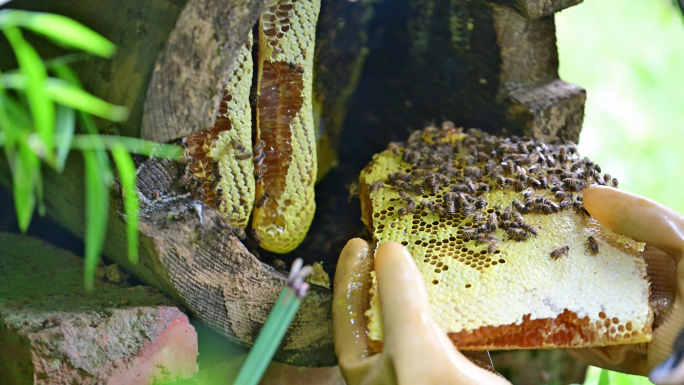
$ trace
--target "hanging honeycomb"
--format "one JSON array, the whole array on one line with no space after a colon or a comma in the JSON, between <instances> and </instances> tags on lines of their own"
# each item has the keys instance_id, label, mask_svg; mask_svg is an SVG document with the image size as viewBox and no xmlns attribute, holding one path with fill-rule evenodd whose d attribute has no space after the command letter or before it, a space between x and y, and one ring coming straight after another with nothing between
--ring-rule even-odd
<instances>
[{"instance_id":1,"label":"hanging honeycomb","mask_svg":"<svg viewBox=\"0 0 684 385\"><path fill-rule=\"evenodd\" d=\"M413 133L406 142L390 144L388 150L376 155L360 176L363 221L372 231L377 245L387 241L401 242L411 252L427 286L433 318L460 350L585 347L647 342L651 339L653 313L649 304L649 288L645 264L639 252L642 245L612 232L590 217L582 205L582 194L592 183L617 187L617 182L587 158L580 159L574 144L550 145L523 138L499 138L474 129L464 133L447 121L439 128L432 126ZM374 279L370 308L366 314L371 348L381 349L383 337L376 283Z\"/></svg>"},{"instance_id":2,"label":"hanging honeycomb","mask_svg":"<svg viewBox=\"0 0 684 385\"><path fill-rule=\"evenodd\" d=\"M269 203L262 208L254 209L252 226L260 235L262 248L273 252L284 253L290 252L302 242L307 233L315 212L314 185L317 172L316 138L312 109L312 87L315 28L320 6L320 0L301 1L293 0L278 0L272 2L261 15L259 26L259 53L256 110L256 138L264 142L266 155L263 161L263 177L256 187L256 196L270 194Z\"/></svg>"},{"instance_id":3,"label":"hanging honeycomb","mask_svg":"<svg viewBox=\"0 0 684 385\"><path fill-rule=\"evenodd\" d=\"M213 128L198 131L185 138L186 154L191 158L188 167L194 179L190 191L193 196L220 211L235 227L244 228L247 224L255 197L254 168L252 160L252 122L249 98L253 69L251 50L252 46L252 36L250 31L247 42L243 45L229 74L228 80Z\"/></svg>"}]
</instances>

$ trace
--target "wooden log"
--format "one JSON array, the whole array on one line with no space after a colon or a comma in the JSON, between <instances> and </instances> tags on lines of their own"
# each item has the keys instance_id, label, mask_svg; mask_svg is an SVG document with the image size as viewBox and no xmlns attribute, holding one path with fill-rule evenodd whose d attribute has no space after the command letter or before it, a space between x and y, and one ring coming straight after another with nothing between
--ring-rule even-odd
<instances>
[{"instance_id":1,"label":"wooden log","mask_svg":"<svg viewBox=\"0 0 684 385\"><path fill-rule=\"evenodd\" d=\"M177 378L189 379L197 372L197 333L176 302L149 287L125 287L98 281L94 293L86 293L83 283L83 260L73 254L28 236L0 233L0 247L3 251L0 260L0 376L3 384L106 383L145 384Z\"/></svg>"},{"instance_id":2,"label":"wooden log","mask_svg":"<svg viewBox=\"0 0 684 385\"><path fill-rule=\"evenodd\" d=\"M7 7L56 13L70 17L97 31L117 45L117 54L110 60L94 58L74 66L87 90L112 103L127 106L130 110L130 118L125 123L114 123L98 119L98 127L102 133L139 137L162 142L177 138L213 124L227 78L229 67L268 0L165 0L121 1L115 0L56 2L47 0L27 0L9 3ZM61 52L43 40L34 42L41 52L53 55Z\"/></svg>"},{"instance_id":3,"label":"wooden log","mask_svg":"<svg viewBox=\"0 0 684 385\"><path fill-rule=\"evenodd\" d=\"M495 0L495 2L514 8L524 17L530 19L535 19L540 17L553 15L554 13L578 4L584 0Z\"/></svg>"},{"instance_id":4,"label":"wooden log","mask_svg":"<svg viewBox=\"0 0 684 385\"><path fill-rule=\"evenodd\" d=\"M286 281L283 274L257 260L231 232L218 212L184 193L176 183L180 168L175 162L155 159L138 164L139 187L141 202L139 264L133 265L129 262L125 244L125 222L119 192L112 192L112 203L104 254L115 261L124 269L176 299L196 317L231 341L243 346L252 345ZM276 360L298 366L331 366L336 364L332 343L331 292L327 289L312 286L275 356ZM49 171L45 173L45 190L60 192L46 194L47 212L70 231L80 237L84 235L84 208L82 204L84 194L83 165L79 155L70 158L64 172L58 175ZM4 156L0 163L0 175L8 176ZM159 200L152 200L153 191L162 192Z\"/></svg>"}]
</instances>

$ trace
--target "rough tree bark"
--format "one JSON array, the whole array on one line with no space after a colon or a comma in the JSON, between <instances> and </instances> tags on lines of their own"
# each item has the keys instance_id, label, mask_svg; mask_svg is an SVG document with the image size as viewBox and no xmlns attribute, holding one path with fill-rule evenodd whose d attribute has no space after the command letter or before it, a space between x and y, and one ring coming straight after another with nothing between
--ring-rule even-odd
<instances>
[{"instance_id":1,"label":"rough tree bark","mask_svg":"<svg viewBox=\"0 0 684 385\"><path fill-rule=\"evenodd\" d=\"M335 164L335 150L340 151L340 169L322 181L317 191L317 213L306 241L288 257L303 256L310 262L323 259L330 272L346 239L363 231L357 201L349 203L343 184L352 181L369 160L391 140L404 140L407 127L419 128L429 119L450 119L466 127L479 127L493 133L525 134L549 140L577 139L583 118L584 90L559 80L553 12L578 2L573 0L501 0L496 2L444 0L413 0L344 2L323 0L317 33L315 91L319 162L328 162L325 171ZM122 2L115 0L55 5L49 1L27 0L16 5L69 15L104 34L121 48L113 61L91 60L77 67L87 89L111 102L130 106L131 118L121 125L98 121L100 131L163 141L175 138L212 124L228 66L266 1L212 0ZM144 200L141 221L141 262L134 267L127 262L124 227L118 193L112 193L112 206L117 215L110 216L105 254L142 279L180 301L193 314L232 341L247 346L251 345L284 283L284 276L256 259L238 240L221 227L220 214L190 198L151 201L151 191L160 190L165 198L182 195L174 183L179 171L175 164L154 160L140 163L139 184ZM330 314L331 292L313 287L275 358L280 361L303 366L334 365ZM79 157L72 157L64 175L46 174L48 213L77 235L83 236L82 167ZM356 98L350 98L358 82Z\"/></svg>"}]
</instances>

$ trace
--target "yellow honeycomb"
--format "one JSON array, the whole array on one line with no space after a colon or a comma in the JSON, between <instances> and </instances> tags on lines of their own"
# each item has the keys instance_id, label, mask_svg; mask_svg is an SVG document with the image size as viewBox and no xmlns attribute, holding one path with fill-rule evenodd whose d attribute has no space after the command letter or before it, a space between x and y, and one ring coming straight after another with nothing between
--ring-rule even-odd
<instances>
[{"instance_id":1,"label":"yellow honeycomb","mask_svg":"<svg viewBox=\"0 0 684 385\"><path fill-rule=\"evenodd\" d=\"M412 253L426 283L434 319L460 349L469 350L531 348L583 347L646 342L650 341L653 313L649 305L649 288L645 264L639 253L642 245L613 233L585 214L578 198L591 183L606 183L598 171L586 171L591 162L580 160L573 145L544 145L520 138L509 139L497 138L472 128L467 135L447 123L444 129L430 127L412 134L407 143L392 144L388 150L376 155L360 176L363 220L372 231L377 245L387 241L399 241ZM445 215L420 203L429 201L447 207L445 196L465 190L464 171L478 190L463 193L470 206L480 197L488 204L470 213L457 208L453 215ZM521 240L513 239L502 227L505 209L516 200L521 201L523 214L513 208L510 215L521 215L524 223L536 230L523 230L528 236ZM382 326L375 282L368 314L370 346L381 346ZM422 195L416 188L425 178L416 175L439 173L440 169L451 174L434 194L426 184ZM549 207L562 203L553 187L574 195L565 199L566 208L544 212L538 201ZM571 168L583 185L573 188L556 175L569 176ZM470 233L487 234L499 241L489 250L490 241L479 242L470 238ZM398 172L414 176L404 185L392 182L388 176ZM492 232L478 230L491 221L492 215L497 216L498 228ZM533 187L530 175L538 181L542 175L548 179L548 188ZM568 245L570 251L556 259L551 256L552 251ZM587 245L590 235L596 240L599 251L595 255ZM401 213L407 206L406 192L415 205L414 212ZM553 157L555 163L539 161L535 153L544 155L541 159ZM505 169L511 160L515 163L512 174ZM503 176L507 187L501 188L497 182ZM480 223L475 215L485 217ZM430 156L437 162L430 165ZM514 185L524 179L523 185Z\"/></svg>"},{"instance_id":2,"label":"yellow honeycomb","mask_svg":"<svg viewBox=\"0 0 684 385\"><path fill-rule=\"evenodd\" d=\"M317 170L316 142L312 110L312 87L315 28L320 6L320 0L279 0L272 3L261 15L259 29L259 52L257 98L257 138L265 142L266 156L263 163L267 168L256 190L257 197L267 192L270 196L268 205L254 210L252 227L258 230L261 238L261 248L278 253L287 253L299 245L306 235L315 211L314 186Z\"/></svg>"},{"instance_id":3,"label":"yellow honeycomb","mask_svg":"<svg viewBox=\"0 0 684 385\"><path fill-rule=\"evenodd\" d=\"M251 156L252 140L252 123L249 96L253 72L253 66L251 53L252 43L252 35L250 31L247 41L242 47L230 71L227 85L219 109L214 127L194 133L185 140L188 146L187 153L196 160L188 166L195 177L202 181L203 192L199 195L197 190L191 191L195 197L216 208L236 227L245 228L251 212L255 197L254 168ZM214 184L215 177L214 162L219 162L217 170L222 179ZM244 148L238 149L234 143L239 143Z\"/></svg>"}]
</instances>

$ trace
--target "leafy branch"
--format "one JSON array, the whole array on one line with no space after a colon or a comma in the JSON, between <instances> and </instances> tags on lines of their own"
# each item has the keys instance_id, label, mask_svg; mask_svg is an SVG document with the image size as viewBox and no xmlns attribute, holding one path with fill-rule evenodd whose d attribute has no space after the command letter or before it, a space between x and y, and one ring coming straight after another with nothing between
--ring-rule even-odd
<instances>
[{"instance_id":1,"label":"leafy branch","mask_svg":"<svg viewBox=\"0 0 684 385\"><path fill-rule=\"evenodd\" d=\"M62 48L80 50L89 55L111 58L116 52L115 44L74 20L59 15L15 10L2 10L0 14L0 29L9 42L18 63L18 69L0 74L0 145L4 150L11 171L14 200L20 229L26 233L36 206L41 216L46 214L41 166L45 164L59 173L63 172L70 150L81 150L85 164L86 239L85 244L85 286L91 290L94 285L94 274L104 243L109 212L109 188L115 179L108 151L117 169L123 193L129 261L134 264L138 262L138 222L139 206L135 168L130 152L174 159L181 155L180 148L132 138L99 135L92 116L119 122L126 120L128 113L127 107L113 105L90 94L84 90L77 76L67 64L84 57L81 52L44 62L33 47L24 38L20 28L29 30L46 38ZM86 134L75 134L77 121Z\"/></svg>"}]
</instances>

